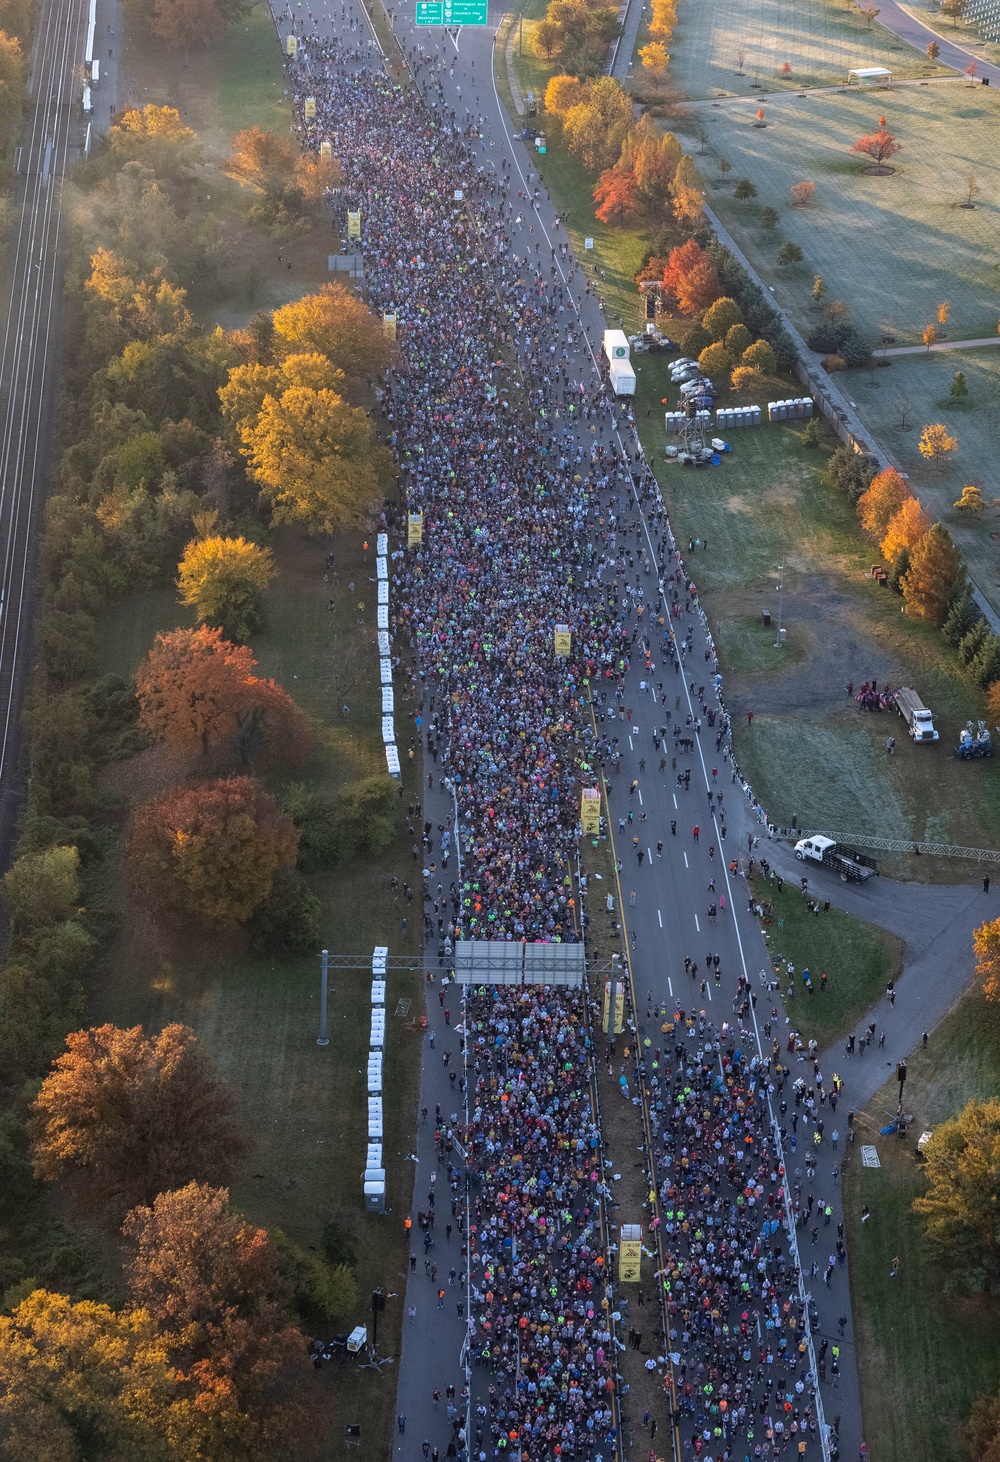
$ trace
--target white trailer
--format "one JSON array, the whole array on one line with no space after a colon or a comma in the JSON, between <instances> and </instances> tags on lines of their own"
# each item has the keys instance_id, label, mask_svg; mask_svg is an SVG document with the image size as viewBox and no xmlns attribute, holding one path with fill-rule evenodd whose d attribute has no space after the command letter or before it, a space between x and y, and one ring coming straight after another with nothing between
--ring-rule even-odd
<instances>
[{"instance_id":1,"label":"white trailer","mask_svg":"<svg viewBox=\"0 0 1000 1462\"><path fill-rule=\"evenodd\" d=\"M617 361L628 361L630 357L630 350L628 338L622 330L609 329L604 331L603 342L603 348L605 356L610 366Z\"/></svg>"},{"instance_id":2,"label":"white trailer","mask_svg":"<svg viewBox=\"0 0 1000 1462\"><path fill-rule=\"evenodd\" d=\"M629 360L616 360L611 361L609 371L611 383L616 397L634 396L636 389L636 377Z\"/></svg>"}]
</instances>

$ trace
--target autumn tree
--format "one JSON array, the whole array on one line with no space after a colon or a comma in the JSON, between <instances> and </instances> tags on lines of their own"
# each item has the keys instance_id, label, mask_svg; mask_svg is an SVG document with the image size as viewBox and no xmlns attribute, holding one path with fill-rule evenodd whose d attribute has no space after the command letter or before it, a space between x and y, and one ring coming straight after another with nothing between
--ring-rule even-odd
<instances>
[{"instance_id":1,"label":"autumn tree","mask_svg":"<svg viewBox=\"0 0 1000 1462\"><path fill-rule=\"evenodd\" d=\"M163 1191L151 1203L132 1210L123 1227L127 1254L126 1273L132 1299L150 1318L178 1378L178 1391L188 1405L192 1429L191 1456L210 1456L223 1462L250 1457L266 1459L313 1457L324 1442L323 1403L307 1385L312 1373L302 1333L288 1320L289 1293L280 1273L277 1255L266 1233L230 1210L227 1189L192 1182L176 1191Z\"/></svg>"},{"instance_id":2,"label":"autumn tree","mask_svg":"<svg viewBox=\"0 0 1000 1462\"><path fill-rule=\"evenodd\" d=\"M299 153L292 143L281 136L257 125L234 134L231 143L232 151L223 168L226 174L260 193L268 213L278 213L294 200L294 180Z\"/></svg>"},{"instance_id":3,"label":"autumn tree","mask_svg":"<svg viewBox=\"0 0 1000 1462\"><path fill-rule=\"evenodd\" d=\"M146 10L149 25L154 35L170 44L186 49L218 38L228 26L242 20L250 8L249 0L152 0L151 9L146 1L142 4L136 4L134 8Z\"/></svg>"},{"instance_id":4,"label":"autumn tree","mask_svg":"<svg viewBox=\"0 0 1000 1462\"><path fill-rule=\"evenodd\" d=\"M976 977L983 982L984 992L987 998L994 1002L1000 1001L1000 919L985 922L973 932L973 948L976 958ZM998 685L990 687L990 705L995 700L1000 698L997 694Z\"/></svg>"},{"instance_id":5,"label":"autumn tree","mask_svg":"<svg viewBox=\"0 0 1000 1462\"><path fill-rule=\"evenodd\" d=\"M861 0L859 7L861 14L866 18L866 28L870 31L873 22L881 12L879 7L875 5L874 0Z\"/></svg>"},{"instance_id":6,"label":"autumn tree","mask_svg":"<svg viewBox=\"0 0 1000 1462\"><path fill-rule=\"evenodd\" d=\"M244 539L212 536L189 542L180 563L178 584L181 602L195 608L200 620L213 625L235 641L246 642L259 626L263 596L275 573L271 551Z\"/></svg>"},{"instance_id":7,"label":"autumn tree","mask_svg":"<svg viewBox=\"0 0 1000 1462\"><path fill-rule=\"evenodd\" d=\"M924 426L918 444L918 450L925 459L931 462L945 462L954 454L958 447L957 437L953 436L943 424L929 424Z\"/></svg>"},{"instance_id":8,"label":"autumn tree","mask_svg":"<svg viewBox=\"0 0 1000 1462\"><path fill-rule=\"evenodd\" d=\"M925 1220L926 1237L948 1267L947 1289L991 1295L1000 1294L1000 1230L996 1216L997 1195L1000 1190L1000 1098L970 1101L956 1118L937 1125L924 1149L927 1192L913 1201L913 1210Z\"/></svg>"},{"instance_id":9,"label":"autumn tree","mask_svg":"<svg viewBox=\"0 0 1000 1462\"><path fill-rule=\"evenodd\" d=\"M939 303L937 310L937 322L939 326L943 328L947 326L950 318L950 302L946 300Z\"/></svg>"},{"instance_id":10,"label":"autumn tree","mask_svg":"<svg viewBox=\"0 0 1000 1462\"><path fill-rule=\"evenodd\" d=\"M542 18L535 27L533 38L533 43L536 50L545 56L546 60L551 60L552 54L559 46L561 39L561 30L553 21L547 18Z\"/></svg>"},{"instance_id":11,"label":"autumn tree","mask_svg":"<svg viewBox=\"0 0 1000 1462\"><path fill-rule=\"evenodd\" d=\"M967 6L967 0L942 0L941 7L941 12L953 19L953 26L957 27L958 20L964 16Z\"/></svg>"},{"instance_id":12,"label":"autumn tree","mask_svg":"<svg viewBox=\"0 0 1000 1462\"><path fill-rule=\"evenodd\" d=\"M689 240L671 250L661 281L663 289L676 299L678 307L683 314L692 315L702 312L720 295L717 272L705 252L695 240Z\"/></svg>"},{"instance_id":13,"label":"autumn tree","mask_svg":"<svg viewBox=\"0 0 1000 1462\"><path fill-rule=\"evenodd\" d=\"M203 150L197 134L182 121L179 112L174 107L149 104L142 107L128 108L116 116L108 134L110 158L119 169L130 163L138 163L157 177L177 183L191 181L203 162Z\"/></svg>"},{"instance_id":14,"label":"autumn tree","mask_svg":"<svg viewBox=\"0 0 1000 1462\"><path fill-rule=\"evenodd\" d=\"M903 548L910 549L927 532L931 525L930 519L915 496L910 496L900 507L890 520L880 546L885 559L891 564Z\"/></svg>"},{"instance_id":15,"label":"autumn tree","mask_svg":"<svg viewBox=\"0 0 1000 1462\"><path fill-rule=\"evenodd\" d=\"M960 498L952 504L955 509L969 512L977 516L985 511L986 503L981 489L975 485L966 485L962 490Z\"/></svg>"},{"instance_id":16,"label":"autumn tree","mask_svg":"<svg viewBox=\"0 0 1000 1462\"><path fill-rule=\"evenodd\" d=\"M793 202L793 206L802 207L808 206L815 195L816 189L815 183L811 181L804 181L791 185L790 190Z\"/></svg>"},{"instance_id":17,"label":"autumn tree","mask_svg":"<svg viewBox=\"0 0 1000 1462\"><path fill-rule=\"evenodd\" d=\"M268 395L256 420L241 427L242 448L253 476L272 505L274 523L302 522L309 533L329 533L349 527L361 527L393 470L393 459L387 449L376 445L373 423L362 409L351 407L334 391L292 386L278 398Z\"/></svg>"},{"instance_id":18,"label":"autumn tree","mask_svg":"<svg viewBox=\"0 0 1000 1462\"><path fill-rule=\"evenodd\" d=\"M640 197L634 170L630 167L623 167L620 163L603 171L593 189L593 198L598 205L595 211L596 218L605 223L616 221L621 222L634 217L639 207Z\"/></svg>"},{"instance_id":19,"label":"autumn tree","mask_svg":"<svg viewBox=\"0 0 1000 1462\"><path fill-rule=\"evenodd\" d=\"M707 347L700 353L698 361L699 369L709 378L721 383L727 381L736 362L723 343L713 343Z\"/></svg>"},{"instance_id":20,"label":"autumn tree","mask_svg":"<svg viewBox=\"0 0 1000 1462\"><path fill-rule=\"evenodd\" d=\"M175 1407L176 1375L147 1313L140 1308L117 1314L106 1305L87 1301L75 1303L65 1296L36 1289L0 1318L0 1456L41 1462L74 1462L85 1455L123 1461L131 1457L160 1462L184 1456L185 1420Z\"/></svg>"},{"instance_id":21,"label":"autumn tree","mask_svg":"<svg viewBox=\"0 0 1000 1462\"><path fill-rule=\"evenodd\" d=\"M581 81L574 76L560 74L551 77L546 87L544 100L545 112L563 119L572 109L585 101L589 91L589 84Z\"/></svg>"},{"instance_id":22,"label":"autumn tree","mask_svg":"<svg viewBox=\"0 0 1000 1462\"><path fill-rule=\"evenodd\" d=\"M675 218L680 222L695 223L701 218L704 206L704 197L701 179L692 159L686 154L681 157L669 189Z\"/></svg>"},{"instance_id":23,"label":"autumn tree","mask_svg":"<svg viewBox=\"0 0 1000 1462\"><path fill-rule=\"evenodd\" d=\"M660 133L649 117L645 115L626 137L618 163L632 168L639 194L640 203L654 217L667 199L670 187L682 154L680 144L672 132Z\"/></svg>"},{"instance_id":24,"label":"autumn tree","mask_svg":"<svg viewBox=\"0 0 1000 1462\"><path fill-rule=\"evenodd\" d=\"M249 648L226 641L218 629L205 625L160 634L136 674L141 725L154 740L166 743L177 756L204 754L212 747L235 750L244 764L256 750L293 759L301 755L309 741L303 719L291 698L273 681L252 675L257 663Z\"/></svg>"},{"instance_id":25,"label":"autumn tree","mask_svg":"<svg viewBox=\"0 0 1000 1462\"><path fill-rule=\"evenodd\" d=\"M944 527L938 522L910 549L910 566L900 580L906 611L910 616L940 627L944 620L951 600L965 583L965 572L961 556Z\"/></svg>"},{"instance_id":26,"label":"autumn tree","mask_svg":"<svg viewBox=\"0 0 1000 1462\"><path fill-rule=\"evenodd\" d=\"M887 160L902 150L902 146L885 127L880 126L874 133L864 135L853 144L850 151L867 158L875 165L872 171L877 174L885 174L888 170L884 165Z\"/></svg>"},{"instance_id":27,"label":"autumn tree","mask_svg":"<svg viewBox=\"0 0 1000 1462\"><path fill-rule=\"evenodd\" d=\"M139 1026L123 1031L110 1024L72 1033L41 1087L29 1120L35 1175L43 1181L61 1183L84 1212L103 1212L117 1222L129 1207L151 1200L159 1192L194 1179L226 1178L232 1157L242 1151L243 1142L233 1120L235 1093L218 1079L192 1029L173 1023L150 1039Z\"/></svg>"},{"instance_id":28,"label":"autumn tree","mask_svg":"<svg viewBox=\"0 0 1000 1462\"><path fill-rule=\"evenodd\" d=\"M731 377L731 389L735 392L750 394L758 392L763 388L764 374L758 367L753 366L739 365L733 369Z\"/></svg>"},{"instance_id":29,"label":"autumn tree","mask_svg":"<svg viewBox=\"0 0 1000 1462\"><path fill-rule=\"evenodd\" d=\"M676 0L651 0L649 30L651 35L665 41L668 41L676 24Z\"/></svg>"},{"instance_id":30,"label":"autumn tree","mask_svg":"<svg viewBox=\"0 0 1000 1462\"><path fill-rule=\"evenodd\" d=\"M938 337L937 326L933 323L929 323L923 328L921 337L928 353L936 342Z\"/></svg>"},{"instance_id":31,"label":"autumn tree","mask_svg":"<svg viewBox=\"0 0 1000 1462\"><path fill-rule=\"evenodd\" d=\"M326 283L315 293L286 304L274 312L273 321L276 348L281 353L291 356L313 353L325 356L337 368L350 378L380 377L394 357L392 343L385 337L381 324L356 294L340 283Z\"/></svg>"},{"instance_id":32,"label":"autumn tree","mask_svg":"<svg viewBox=\"0 0 1000 1462\"><path fill-rule=\"evenodd\" d=\"M735 300L729 296L720 296L708 307L702 318L702 324L711 337L713 341L722 341L727 335L728 331L734 327L742 324L742 314Z\"/></svg>"},{"instance_id":33,"label":"autumn tree","mask_svg":"<svg viewBox=\"0 0 1000 1462\"><path fill-rule=\"evenodd\" d=\"M826 294L826 285L824 279L819 275L815 275L813 285L811 291L811 296L818 305Z\"/></svg>"},{"instance_id":34,"label":"autumn tree","mask_svg":"<svg viewBox=\"0 0 1000 1462\"><path fill-rule=\"evenodd\" d=\"M589 171L597 173L614 164L620 155L623 144L632 124L632 100L615 78L604 76L590 84L585 99L565 113L564 134L568 149L578 157Z\"/></svg>"},{"instance_id":35,"label":"autumn tree","mask_svg":"<svg viewBox=\"0 0 1000 1462\"><path fill-rule=\"evenodd\" d=\"M135 813L129 844L130 858L139 883L158 903L218 923L245 923L269 898L277 874L294 866L299 833L271 795L253 777L241 776L171 789L141 806Z\"/></svg>"},{"instance_id":36,"label":"autumn tree","mask_svg":"<svg viewBox=\"0 0 1000 1462\"><path fill-rule=\"evenodd\" d=\"M940 48L938 43L934 39L926 46L926 55L931 62L936 62L940 54Z\"/></svg>"},{"instance_id":37,"label":"autumn tree","mask_svg":"<svg viewBox=\"0 0 1000 1462\"><path fill-rule=\"evenodd\" d=\"M752 339L749 329L740 322L736 322L725 332L725 344L731 355L738 361L742 360L744 353L752 343Z\"/></svg>"},{"instance_id":38,"label":"autumn tree","mask_svg":"<svg viewBox=\"0 0 1000 1462\"><path fill-rule=\"evenodd\" d=\"M774 349L768 341L762 339L754 342L744 350L741 361L743 366L759 369L765 376L774 375L777 369L777 363Z\"/></svg>"},{"instance_id":39,"label":"autumn tree","mask_svg":"<svg viewBox=\"0 0 1000 1462\"><path fill-rule=\"evenodd\" d=\"M98 347L103 361L121 352L130 340L149 340L157 336L188 330L193 322L186 304L186 291L169 283L161 269L155 269L150 277L144 278L120 256L102 246L91 258L91 273L84 282L85 298L100 322L94 321L91 326L92 337L100 335Z\"/></svg>"},{"instance_id":40,"label":"autumn tree","mask_svg":"<svg viewBox=\"0 0 1000 1462\"><path fill-rule=\"evenodd\" d=\"M19 39L0 29L0 155L9 156L16 137L21 119L27 73L26 63Z\"/></svg>"},{"instance_id":41,"label":"autumn tree","mask_svg":"<svg viewBox=\"0 0 1000 1462\"><path fill-rule=\"evenodd\" d=\"M895 468L887 468L877 473L866 490L857 501L856 510L864 531L877 541L882 541L891 520L907 500L913 496L908 484Z\"/></svg>"},{"instance_id":42,"label":"autumn tree","mask_svg":"<svg viewBox=\"0 0 1000 1462\"><path fill-rule=\"evenodd\" d=\"M646 45L640 48L638 53L643 68L655 77L662 77L666 72L669 63L670 57L665 45L662 41L653 40Z\"/></svg>"}]
</instances>

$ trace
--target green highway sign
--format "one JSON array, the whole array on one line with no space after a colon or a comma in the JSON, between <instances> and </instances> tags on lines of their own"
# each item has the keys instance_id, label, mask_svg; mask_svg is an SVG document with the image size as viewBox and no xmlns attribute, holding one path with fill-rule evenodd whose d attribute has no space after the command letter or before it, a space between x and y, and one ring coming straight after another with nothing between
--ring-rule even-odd
<instances>
[{"instance_id":1,"label":"green highway sign","mask_svg":"<svg viewBox=\"0 0 1000 1462\"><path fill-rule=\"evenodd\" d=\"M471 25L486 26L488 22L488 0L416 0L415 20L418 26L442 25L452 27Z\"/></svg>"}]
</instances>

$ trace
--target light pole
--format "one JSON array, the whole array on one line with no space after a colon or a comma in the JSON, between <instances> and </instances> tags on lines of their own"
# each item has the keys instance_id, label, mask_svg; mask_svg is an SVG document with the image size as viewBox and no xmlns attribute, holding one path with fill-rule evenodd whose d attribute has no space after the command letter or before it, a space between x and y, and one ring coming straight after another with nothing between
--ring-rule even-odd
<instances>
[{"instance_id":1,"label":"light pole","mask_svg":"<svg viewBox=\"0 0 1000 1462\"><path fill-rule=\"evenodd\" d=\"M778 571L779 575L779 581L777 586L778 600L778 610L777 637L775 643L775 648L781 648L783 643L782 640L782 615L783 593L783 570L784 566L783 562Z\"/></svg>"},{"instance_id":2,"label":"light pole","mask_svg":"<svg viewBox=\"0 0 1000 1462\"><path fill-rule=\"evenodd\" d=\"M317 1045L325 1049L329 1044L327 1021L328 993L328 968L329 952L324 948L321 952L321 972L320 1027Z\"/></svg>"}]
</instances>

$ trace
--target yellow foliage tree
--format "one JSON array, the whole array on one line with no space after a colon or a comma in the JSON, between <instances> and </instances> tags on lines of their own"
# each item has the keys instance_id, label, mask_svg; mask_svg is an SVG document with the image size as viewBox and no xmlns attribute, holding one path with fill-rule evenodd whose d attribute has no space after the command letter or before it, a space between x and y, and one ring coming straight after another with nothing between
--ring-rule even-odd
<instances>
[{"instance_id":1,"label":"yellow foliage tree","mask_svg":"<svg viewBox=\"0 0 1000 1462\"><path fill-rule=\"evenodd\" d=\"M670 57L663 42L654 40L639 50L639 55L642 66L655 76L661 76L666 72Z\"/></svg>"},{"instance_id":2,"label":"yellow foliage tree","mask_svg":"<svg viewBox=\"0 0 1000 1462\"><path fill-rule=\"evenodd\" d=\"M1000 1189L1000 1097L984 1101L970 1101L958 1116L937 1126L924 1150L927 1191L913 1202L913 1210L925 1219L926 1237L948 1264L948 1286L973 1293L1000 1294L1000 1226L996 1223L997 1194Z\"/></svg>"},{"instance_id":3,"label":"yellow foliage tree","mask_svg":"<svg viewBox=\"0 0 1000 1462\"><path fill-rule=\"evenodd\" d=\"M960 510L978 514L985 510L986 503L980 488L974 485L966 485L962 490L960 498L953 503L954 508Z\"/></svg>"},{"instance_id":4,"label":"yellow foliage tree","mask_svg":"<svg viewBox=\"0 0 1000 1462\"><path fill-rule=\"evenodd\" d=\"M759 391L763 387L764 373L760 368L755 366L740 365L733 369L731 379L731 389L736 392L751 393Z\"/></svg>"},{"instance_id":5,"label":"yellow foliage tree","mask_svg":"<svg viewBox=\"0 0 1000 1462\"><path fill-rule=\"evenodd\" d=\"M91 257L91 273L84 285L88 298L99 304L103 314L112 318L119 330L122 342L118 354L130 338L148 340L160 335L187 330L192 322L186 303L186 290L170 284L157 269L151 279L144 279L118 254L101 246Z\"/></svg>"},{"instance_id":6,"label":"yellow foliage tree","mask_svg":"<svg viewBox=\"0 0 1000 1462\"><path fill-rule=\"evenodd\" d=\"M909 549L927 532L931 525L930 519L915 496L910 496L891 518L881 544L881 550L886 560L891 563L903 548Z\"/></svg>"},{"instance_id":7,"label":"yellow foliage tree","mask_svg":"<svg viewBox=\"0 0 1000 1462\"><path fill-rule=\"evenodd\" d=\"M245 643L259 625L262 597L275 573L271 551L239 537L211 536L189 542L179 565L178 585L181 602L196 609L199 619L221 629L228 639Z\"/></svg>"},{"instance_id":8,"label":"yellow foliage tree","mask_svg":"<svg viewBox=\"0 0 1000 1462\"><path fill-rule=\"evenodd\" d=\"M653 0L649 28L650 35L657 39L668 41L676 23L676 0Z\"/></svg>"},{"instance_id":9,"label":"yellow foliage tree","mask_svg":"<svg viewBox=\"0 0 1000 1462\"><path fill-rule=\"evenodd\" d=\"M317 293L305 296L276 310L273 319L277 349L288 354L317 353L325 356L349 377L377 377L387 368L393 356L392 344L385 335L381 324L353 292L341 284L326 283Z\"/></svg>"},{"instance_id":10,"label":"yellow foliage tree","mask_svg":"<svg viewBox=\"0 0 1000 1462\"><path fill-rule=\"evenodd\" d=\"M362 526L368 512L393 468L392 456L385 448L374 445L374 427L363 410L351 407L334 391L293 385L278 398L268 394L256 419L241 424L240 433L244 452L254 476L273 505L274 522L302 522L310 534Z\"/></svg>"},{"instance_id":11,"label":"yellow foliage tree","mask_svg":"<svg viewBox=\"0 0 1000 1462\"><path fill-rule=\"evenodd\" d=\"M231 369L226 385L219 390L222 416L239 428L257 418L268 395L279 396L292 386L304 386L314 390L338 391L343 383L343 373L334 368L326 356L314 352L286 356L278 365L245 364Z\"/></svg>"},{"instance_id":12,"label":"yellow foliage tree","mask_svg":"<svg viewBox=\"0 0 1000 1462\"><path fill-rule=\"evenodd\" d=\"M939 423L924 425L918 444L918 450L923 457L930 461L938 461L947 460L958 448L958 438L950 434L945 425Z\"/></svg>"},{"instance_id":13,"label":"yellow foliage tree","mask_svg":"<svg viewBox=\"0 0 1000 1462\"><path fill-rule=\"evenodd\" d=\"M139 162L161 178L192 170L202 162L202 148L196 133L182 122L179 112L174 107L150 104L140 108L129 108L117 117L109 133L110 149L119 168L130 162Z\"/></svg>"},{"instance_id":14,"label":"yellow foliage tree","mask_svg":"<svg viewBox=\"0 0 1000 1462\"><path fill-rule=\"evenodd\" d=\"M888 468L876 474L866 492L858 499L856 510L864 530L879 542L883 539L892 518L912 495L910 487L895 468Z\"/></svg>"},{"instance_id":15,"label":"yellow foliage tree","mask_svg":"<svg viewBox=\"0 0 1000 1462\"><path fill-rule=\"evenodd\" d=\"M571 108L564 118L564 133L568 147L591 172L601 172L618 161L625 140L632 127L632 100L616 79L605 76L591 84L585 100Z\"/></svg>"},{"instance_id":16,"label":"yellow foliage tree","mask_svg":"<svg viewBox=\"0 0 1000 1462\"><path fill-rule=\"evenodd\" d=\"M7 155L16 136L23 104L26 76L26 64L19 40L0 29L0 153Z\"/></svg>"},{"instance_id":17,"label":"yellow foliage tree","mask_svg":"<svg viewBox=\"0 0 1000 1462\"><path fill-rule=\"evenodd\" d=\"M564 119L570 110L585 101L589 88L588 84L579 80L575 76L565 75L555 75L549 81L546 88L544 102L546 112Z\"/></svg>"},{"instance_id":18,"label":"yellow foliage tree","mask_svg":"<svg viewBox=\"0 0 1000 1462\"><path fill-rule=\"evenodd\" d=\"M670 190L675 218L679 221L696 222L701 216L704 204L701 180L693 161L688 155L683 155L679 163Z\"/></svg>"},{"instance_id":19,"label":"yellow foliage tree","mask_svg":"<svg viewBox=\"0 0 1000 1462\"><path fill-rule=\"evenodd\" d=\"M947 531L940 523L936 523L910 549L910 565L900 582L907 614L939 628L944 621L949 605L964 583L965 571L961 556Z\"/></svg>"}]
</instances>

